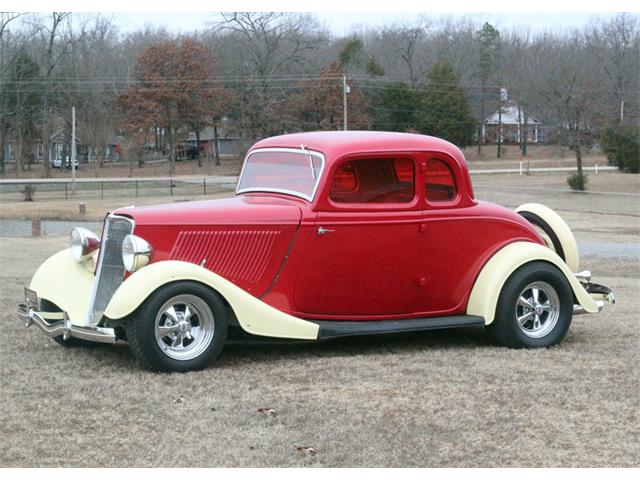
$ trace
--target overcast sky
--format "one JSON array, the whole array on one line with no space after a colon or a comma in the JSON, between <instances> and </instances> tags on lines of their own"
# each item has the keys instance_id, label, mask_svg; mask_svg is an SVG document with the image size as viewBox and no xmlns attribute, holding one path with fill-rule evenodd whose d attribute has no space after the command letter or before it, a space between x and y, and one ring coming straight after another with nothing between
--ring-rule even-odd
<instances>
[{"instance_id":1,"label":"overcast sky","mask_svg":"<svg viewBox=\"0 0 640 480\"><path fill-rule=\"evenodd\" d=\"M532 33L537 33L548 29L556 31L564 28L581 27L587 24L596 17L612 17L616 13L544 13L540 12L528 13L468 13L462 14L458 12L444 13L426 13L432 17L448 16L459 17L470 17L490 22L498 28L510 29L516 27L528 27ZM205 28L214 17L212 13L198 12L126 12L114 14L123 31L136 30L148 24L156 26L164 26L171 30L178 32L185 32ZM335 35L343 35L361 27L410 22L421 14L417 12L314 12L315 16Z\"/></svg>"}]
</instances>

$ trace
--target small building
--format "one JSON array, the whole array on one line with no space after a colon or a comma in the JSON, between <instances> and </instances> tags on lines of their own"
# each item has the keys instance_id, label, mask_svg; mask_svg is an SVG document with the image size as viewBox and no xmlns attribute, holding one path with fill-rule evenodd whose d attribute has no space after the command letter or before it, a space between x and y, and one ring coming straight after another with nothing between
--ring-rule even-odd
<instances>
[{"instance_id":1,"label":"small building","mask_svg":"<svg viewBox=\"0 0 640 480\"><path fill-rule=\"evenodd\" d=\"M239 137L231 135L228 129L224 127L218 127L218 151L220 156L236 156L240 155L241 149L241 141ZM200 147L201 155L205 157L213 157L216 149L215 142L214 127L208 127L200 132ZM190 132L185 142L187 147L197 148L197 141L195 132Z\"/></svg>"},{"instance_id":2,"label":"small building","mask_svg":"<svg viewBox=\"0 0 640 480\"><path fill-rule=\"evenodd\" d=\"M62 128L50 136L50 142L49 159L52 164L61 164L66 158L71 156L71 135ZM75 137L76 147L76 153L79 157L79 151L82 147L77 136ZM35 156L38 161L42 161L42 157ZM37 149L40 144L36 144L36 151Z\"/></svg>"},{"instance_id":3,"label":"small building","mask_svg":"<svg viewBox=\"0 0 640 480\"><path fill-rule=\"evenodd\" d=\"M519 104L512 100L506 100L502 107L502 114L500 119L500 110L496 111L484 119L482 127L482 137L483 143L498 143L499 133L499 125L501 122L501 140L503 144L520 144L526 132L526 138L527 143L541 143L546 141L546 133L539 120L528 112L526 121L527 125L524 133L525 111Z\"/></svg>"}]
</instances>

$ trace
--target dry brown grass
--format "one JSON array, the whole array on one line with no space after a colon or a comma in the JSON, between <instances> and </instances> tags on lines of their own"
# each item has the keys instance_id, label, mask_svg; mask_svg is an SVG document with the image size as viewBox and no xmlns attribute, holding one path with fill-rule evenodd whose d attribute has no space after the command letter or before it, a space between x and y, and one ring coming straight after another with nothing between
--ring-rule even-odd
<instances>
[{"instance_id":1,"label":"dry brown grass","mask_svg":"<svg viewBox=\"0 0 640 480\"><path fill-rule=\"evenodd\" d=\"M177 195L173 197L167 196L144 196L137 197L124 195L119 197L113 197L101 199L54 200L27 202L6 202L0 203L0 219L34 219L67 220L101 221L107 212L129 205L143 206L185 201L211 199L230 196L233 192L233 187L216 188L216 192L206 195ZM79 204L84 203L87 212L83 215L79 214Z\"/></svg>"},{"instance_id":2,"label":"dry brown grass","mask_svg":"<svg viewBox=\"0 0 640 480\"><path fill-rule=\"evenodd\" d=\"M187 374L155 374L139 369L125 345L64 349L33 329L24 330L12 310L34 270L50 254L65 246L67 238L0 239L0 297L5 308L0 359L0 405L0 466L345 466L502 467L640 466L640 404L639 349L640 270L637 258L586 257L582 264L594 272L596 280L614 287L619 303L596 316L576 317L567 338L559 347L543 350L512 350L490 346L479 329L350 339L317 344L267 346L245 345L228 346L214 368ZM618 197L619 216L599 212L595 225L575 201L550 193L537 200L564 206L570 224L577 225L577 241L638 243L638 214L624 197ZM312 457L295 449L299 446L312 446L318 453ZM276 409L278 416L265 416L257 411L264 406ZM519 203L530 200L526 193L518 200L509 193L505 199Z\"/></svg>"},{"instance_id":3,"label":"dry brown grass","mask_svg":"<svg viewBox=\"0 0 640 480\"><path fill-rule=\"evenodd\" d=\"M566 147L555 144L542 144L536 145L532 144L528 145L526 157L522 155L518 145L503 145L500 159L497 158L497 145L483 145L481 155L477 151L477 146L472 146L462 149L466 159L470 161L489 162L496 161L498 162L512 160L529 159L533 161L540 160L556 160L560 161L567 160L575 162L575 153ZM597 159L604 159L605 157L602 153L596 150L587 152L583 152L583 158L588 162Z\"/></svg>"}]
</instances>

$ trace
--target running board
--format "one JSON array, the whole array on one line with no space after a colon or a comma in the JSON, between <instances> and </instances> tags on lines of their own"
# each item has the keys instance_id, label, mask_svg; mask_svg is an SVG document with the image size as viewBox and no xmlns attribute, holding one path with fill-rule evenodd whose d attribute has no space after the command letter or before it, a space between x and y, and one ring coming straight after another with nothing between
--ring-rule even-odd
<instances>
[{"instance_id":1,"label":"running board","mask_svg":"<svg viewBox=\"0 0 640 480\"><path fill-rule=\"evenodd\" d=\"M421 318L394 320L354 321L329 321L309 320L319 325L318 339L323 339L347 336L382 334L453 328L485 326L484 317L469 315Z\"/></svg>"}]
</instances>

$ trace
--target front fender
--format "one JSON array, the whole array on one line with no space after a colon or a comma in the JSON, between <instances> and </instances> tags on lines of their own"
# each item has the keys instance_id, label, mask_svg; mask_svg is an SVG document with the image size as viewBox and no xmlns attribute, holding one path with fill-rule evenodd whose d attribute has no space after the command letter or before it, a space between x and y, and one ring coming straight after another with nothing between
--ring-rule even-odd
<instances>
[{"instance_id":1,"label":"front fender","mask_svg":"<svg viewBox=\"0 0 640 480\"><path fill-rule=\"evenodd\" d=\"M567 265L557 254L548 248L539 244L531 242L515 242L506 246L493 255L485 265L477 278L472 290L467 306L467 314L482 316L487 325L493 322L499 295L505 282L514 271L523 265L532 261L546 261L556 266L566 277L572 289L577 302L587 313L597 313L599 309L595 301L587 292L576 278Z\"/></svg>"},{"instance_id":2,"label":"front fender","mask_svg":"<svg viewBox=\"0 0 640 480\"><path fill-rule=\"evenodd\" d=\"M38 297L52 302L67 313L73 325L82 326L89 326L88 317L88 311L94 280L93 271L82 264L75 261L72 256L69 249L65 249L48 258L37 270L32 278L29 288L37 293Z\"/></svg>"},{"instance_id":3,"label":"front fender","mask_svg":"<svg viewBox=\"0 0 640 480\"><path fill-rule=\"evenodd\" d=\"M132 313L156 290L167 283L178 281L196 281L208 286L224 297L233 310L242 328L250 334L283 338L317 340L319 327L315 324L284 313L272 307L220 276L204 268L189 262L167 260L148 265L134 273L122 283L113 296L105 311L105 316L112 319L121 319Z\"/></svg>"}]
</instances>

